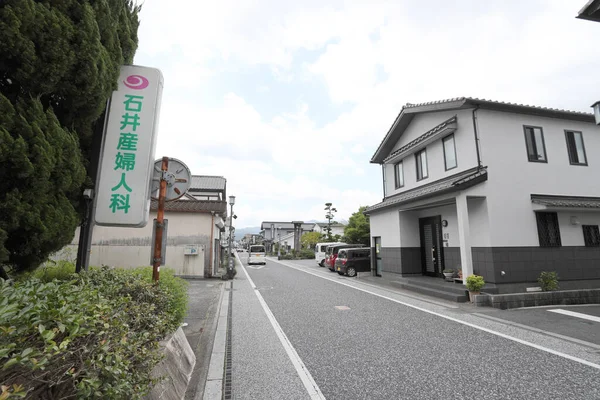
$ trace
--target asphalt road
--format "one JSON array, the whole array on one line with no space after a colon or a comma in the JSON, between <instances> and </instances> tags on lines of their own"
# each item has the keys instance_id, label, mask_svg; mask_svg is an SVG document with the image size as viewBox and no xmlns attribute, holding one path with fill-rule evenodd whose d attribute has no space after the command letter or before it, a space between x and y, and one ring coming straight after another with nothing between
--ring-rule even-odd
<instances>
[{"instance_id":1,"label":"asphalt road","mask_svg":"<svg viewBox=\"0 0 600 400\"><path fill-rule=\"evenodd\" d=\"M474 327L472 322L466 323L384 298L273 262L269 260L264 268L246 268L258 291L325 398L336 399L600 399L600 366L553 350L547 351ZM248 336L238 342L255 349L262 348L265 356L253 351L254 362L247 356L243 365L261 365L260 358L264 357L265 370L282 368L283 376L293 386L290 398L299 398L298 381L290 371L291 362L286 362L279 340L270 333L258 307L251 306L259 301L247 294L250 283L241 271L235 283L237 288L245 293L237 307L251 307L252 323L238 324L238 329L250 328L260 334L248 332ZM282 386L270 371L253 375L253 398L288 398L270 391L261 396L258 381L266 388L272 385ZM234 341L234 393L236 398L245 392L243 368L235 369L237 348ZM306 263L306 268L331 279L351 280L332 273L328 275L317 267ZM459 314L462 310L449 307L450 312ZM234 309L238 301L234 292ZM234 311L234 328L238 317Z\"/></svg>"}]
</instances>

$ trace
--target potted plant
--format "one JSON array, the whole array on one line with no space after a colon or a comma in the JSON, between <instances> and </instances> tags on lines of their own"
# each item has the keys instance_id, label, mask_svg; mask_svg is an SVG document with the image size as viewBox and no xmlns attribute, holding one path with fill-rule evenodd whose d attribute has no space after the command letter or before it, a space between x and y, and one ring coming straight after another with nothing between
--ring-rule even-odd
<instances>
[{"instance_id":1,"label":"potted plant","mask_svg":"<svg viewBox=\"0 0 600 400\"><path fill-rule=\"evenodd\" d=\"M444 276L446 281L452 281L453 279L454 274L454 270L452 269L445 269L443 270L443 274Z\"/></svg>"},{"instance_id":2,"label":"potted plant","mask_svg":"<svg viewBox=\"0 0 600 400\"><path fill-rule=\"evenodd\" d=\"M475 301L474 300L474 295L479 295L481 290L485 284L483 277L478 275L469 275L466 280L466 286L469 292L469 297L471 302Z\"/></svg>"}]
</instances>

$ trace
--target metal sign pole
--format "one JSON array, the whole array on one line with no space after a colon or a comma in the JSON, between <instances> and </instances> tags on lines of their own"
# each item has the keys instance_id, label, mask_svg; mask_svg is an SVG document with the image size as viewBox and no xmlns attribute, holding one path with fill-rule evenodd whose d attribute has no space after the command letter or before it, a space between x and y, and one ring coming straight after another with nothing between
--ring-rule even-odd
<instances>
[{"instance_id":1,"label":"metal sign pole","mask_svg":"<svg viewBox=\"0 0 600 400\"><path fill-rule=\"evenodd\" d=\"M154 248L153 267L153 280L156 284L159 279L159 275L162 256L162 245L164 221L164 212L167 186L167 182L165 176L168 170L169 157L162 157L162 163L160 185L158 201L157 222Z\"/></svg>"}]
</instances>

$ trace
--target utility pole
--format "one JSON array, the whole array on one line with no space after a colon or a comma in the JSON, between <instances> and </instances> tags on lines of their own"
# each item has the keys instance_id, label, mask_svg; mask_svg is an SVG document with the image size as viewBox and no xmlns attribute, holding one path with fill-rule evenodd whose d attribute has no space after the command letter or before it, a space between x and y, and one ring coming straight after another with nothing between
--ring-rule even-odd
<instances>
[{"instance_id":1,"label":"utility pole","mask_svg":"<svg viewBox=\"0 0 600 400\"><path fill-rule=\"evenodd\" d=\"M168 170L169 158L167 157L163 157L161 167L161 175L159 191L157 216L156 225L156 230L154 247L153 266L153 278L154 283L158 283L159 279L161 261L164 256L162 253L162 246L164 227L164 211L166 198L167 184L165 177Z\"/></svg>"},{"instance_id":2,"label":"utility pole","mask_svg":"<svg viewBox=\"0 0 600 400\"><path fill-rule=\"evenodd\" d=\"M280 230L280 226L277 226L277 235L278 239L277 246L277 251L278 259L280 259L281 254L280 249L281 251L281 245Z\"/></svg>"},{"instance_id":3,"label":"utility pole","mask_svg":"<svg viewBox=\"0 0 600 400\"><path fill-rule=\"evenodd\" d=\"M233 250L232 248L233 216L233 206L235 203L235 196L229 196L229 203L231 207L230 222L229 227L228 250L228 270L227 272L229 279L233 279L235 267L234 268L235 262L232 255Z\"/></svg>"}]
</instances>

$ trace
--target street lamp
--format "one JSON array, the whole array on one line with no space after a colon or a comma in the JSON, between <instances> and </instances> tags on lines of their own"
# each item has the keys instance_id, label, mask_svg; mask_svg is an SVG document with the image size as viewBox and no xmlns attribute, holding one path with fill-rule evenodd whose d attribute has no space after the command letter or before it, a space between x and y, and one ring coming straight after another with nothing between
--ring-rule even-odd
<instances>
[{"instance_id":1,"label":"street lamp","mask_svg":"<svg viewBox=\"0 0 600 400\"><path fill-rule=\"evenodd\" d=\"M233 206L235 203L235 196L229 196L229 203L231 207L230 220L229 230L228 257L229 262L228 263L228 275L229 279L233 279L234 275L235 267L235 262L232 256L233 252L232 245L232 239L233 225L232 227L233 219Z\"/></svg>"},{"instance_id":2,"label":"street lamp","mask_svg":"<svg viewBox=\"0 0 600 400\"><path fill-rule=\"evenodd\" d=\"M280 237L280 226L277 226L278 245L278 259L280 259L281 254L280 250L281 246Z\"/></svg>"}]
</instances>

